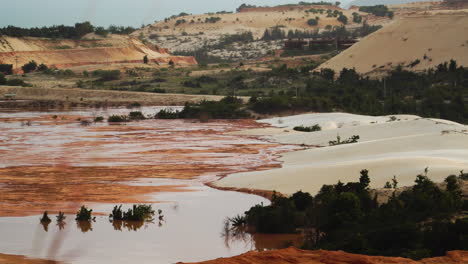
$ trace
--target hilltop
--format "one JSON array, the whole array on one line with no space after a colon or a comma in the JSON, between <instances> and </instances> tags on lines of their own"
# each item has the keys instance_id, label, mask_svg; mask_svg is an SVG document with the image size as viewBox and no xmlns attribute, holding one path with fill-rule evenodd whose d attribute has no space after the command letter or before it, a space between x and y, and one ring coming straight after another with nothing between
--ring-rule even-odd
<instances>
[{"instance_id":1,"label":"hilltop","mask_svg":"<svg viewBox=\"0 0 468 264\"><path fill-rule=\"evenodd\" d=\"M323 3L319 5L290 5L270 7L260 7L242 6L236 13L222 11L222 12L194 15L183 13L155 23L134 32L132 36L140 38L176 53L206 53L210 56L217 57L221 60L240 60L253 59L261 57L283 48L285 38L305 37L300 36L299 32L313 33L319 33L343 26L350 30L360 27L364 21L372 25L382 25L392 20L388 17L378 17L372 14L353 9L347 10L334 5ZM265 39L265 31L283 31L284 37Z\"/></svg>"}]
</instances>

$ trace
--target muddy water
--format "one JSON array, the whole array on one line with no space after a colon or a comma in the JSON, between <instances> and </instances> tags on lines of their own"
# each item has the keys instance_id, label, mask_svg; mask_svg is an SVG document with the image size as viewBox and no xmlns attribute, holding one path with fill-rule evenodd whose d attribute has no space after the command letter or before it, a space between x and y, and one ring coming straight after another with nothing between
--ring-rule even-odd
<instances>
[{"instance_id":1,"label":"muddy water","mask_svg":"<svg viewBox=\"0 0 468 264\"><path fill-rule=\"evenodd\" d=\"M235 255L254 249L260 250L278 248L297 241L297 237L269 237L246 234L235 236L224 231L224 219L241 213L256 204L269 202L261 197L241 193L220 191L209 188L203 184L220 176L235 172L275 167L280 165L275 160L275 155L292 147L278 145L254 138L229 135L227 132L260 126L252 121L217 121L202 123L195 121L171 120L148 120L119 125L99 123L86 126L81 124L81 120L90 120L97 116L107 117L112 114L128 114L129 109L114 109L96 110L80 109L66 112L22 112L14 110L0 113L0 235L0 253L60 260L72 263L128 263L135 260L141 263L173 263L179 261L198 261ZM144 224L111 224L106 216L115 204L146 203L155 203L153 207L163 210L164 221ZM57 226L54 220L47 228L39 224L38 215L47 210L55 215L59 210L73 214L82 203L92 207L98 216L91 226L77 226L72 215L68 215L66 226ZM146 115L157 113L159 108L141 108Z\"/></svg>"}]
</instances>

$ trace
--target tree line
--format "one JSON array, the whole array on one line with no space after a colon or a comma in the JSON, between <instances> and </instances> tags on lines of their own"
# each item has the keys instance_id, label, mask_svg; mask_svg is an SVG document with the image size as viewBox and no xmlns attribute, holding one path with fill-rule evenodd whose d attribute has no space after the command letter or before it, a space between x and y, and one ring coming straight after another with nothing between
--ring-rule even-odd
<instances>
[{"instance_id":1,"label":"tree line","mask_svg":"<svg viewBox=\"0 0 468 264\"><path fill-rule=\"evenodd\" d=\"M107 28L93 26L90 22L86 21L87 22L77 23L73 26L57 25L52 26L48 27L41 27L23 28L9 25L11 26L0 28L0 35L4 35L14 37L29 37L50 38L73 39L78 39L84 36L89 33L95 33L102 36L106 36L110 33L115 34L122 34L124 35L129 34L136 30L136 29L132 27L128 27L118 26L112 25Z\"/></svg>"},{"instance_id":2,"label":"tree line","mask_svg":"<svg viewBox=\"0 0 468 264\"><path fill-rule=\"evenodd\" d=\"M289 197L273 195L272 204L268 206L260 205L254 206L242 216L234 218L232 224L240 228L249 226L261 233L293 233L301 230L307 235L303 248L310 249L343 250L349 252L370 255L399 256L415 259L444 255L448 250L468 250L468 217L463 217L463 211L468 210L468 202L463 199L460 182L468 179L468 174L461 172L459 176L451 175L445 179L446 188L442 189L429 179L426 172L416 177L415 185L397 196L395 190L388 201L382 204L377 203L377 196L372 196L369 187L371 180L369 171L362 169L359 181L345 184L340 182L334 185L324 185L315 197L300 191Z\"/></svg>"}]
</instances>

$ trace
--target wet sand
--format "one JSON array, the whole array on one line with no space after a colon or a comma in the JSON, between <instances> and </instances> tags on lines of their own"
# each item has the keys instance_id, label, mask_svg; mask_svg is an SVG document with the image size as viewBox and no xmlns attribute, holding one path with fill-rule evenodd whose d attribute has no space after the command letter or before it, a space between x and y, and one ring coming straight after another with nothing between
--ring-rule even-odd
<instances>
[{"instance_id":1,"label":"wet sand","mask_svg":"<svg viewBox=\"0 0 468 264\"><path fill-rule=\"evenodd\" d=\"M94 113L87 112L53 113L21 113L1 114L0 119L0 153L2 157L0 164L0 196L3 200L0 204L0 216L22 216L39 214L46 210L54 212L60 210L70 213L74 212L78 203L141 203L148 202L146 195L157 192L176 192L187 191L186 184L171 184L155 186L132 186L126 183L148 178L195 179L205 182L230 173L278 167L279 163L273 159L276 153L285 150L284 146L269 143L252 137L228 135L223 133L260 126L251 120L201 122L178 120L148 120L120 125L110 125L106 123L98 123L83 127L77 119L88 120ZM23 125L30 120L32 125ZM110 109L107 115L116 111Z\"/></svg>"}]
</instances>

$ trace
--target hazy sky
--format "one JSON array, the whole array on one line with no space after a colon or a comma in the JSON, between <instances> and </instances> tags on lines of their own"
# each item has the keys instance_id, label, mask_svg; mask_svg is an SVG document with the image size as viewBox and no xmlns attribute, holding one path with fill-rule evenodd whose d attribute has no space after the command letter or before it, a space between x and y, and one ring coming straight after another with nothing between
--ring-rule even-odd
<instances>
[{"instance_id":1,"label":"hazy sky","mask_svg":"<svg viewBox=\"0 0 468 264\"><path fill-rule=\"evenodd\" d=\"M76 22L85 21L91 21L94 25L107 26L111 24L120 25L139 26L150 23L181 12L196 14L226 10L227 11L233 11L243 3L259 5L272 5L290 3L296 3L301 0L280 0L207 0L0 0L0 27L11 25L24 27L43 26L48 26L56 24L72 25Z\"/></svg>"}]
</instances>

